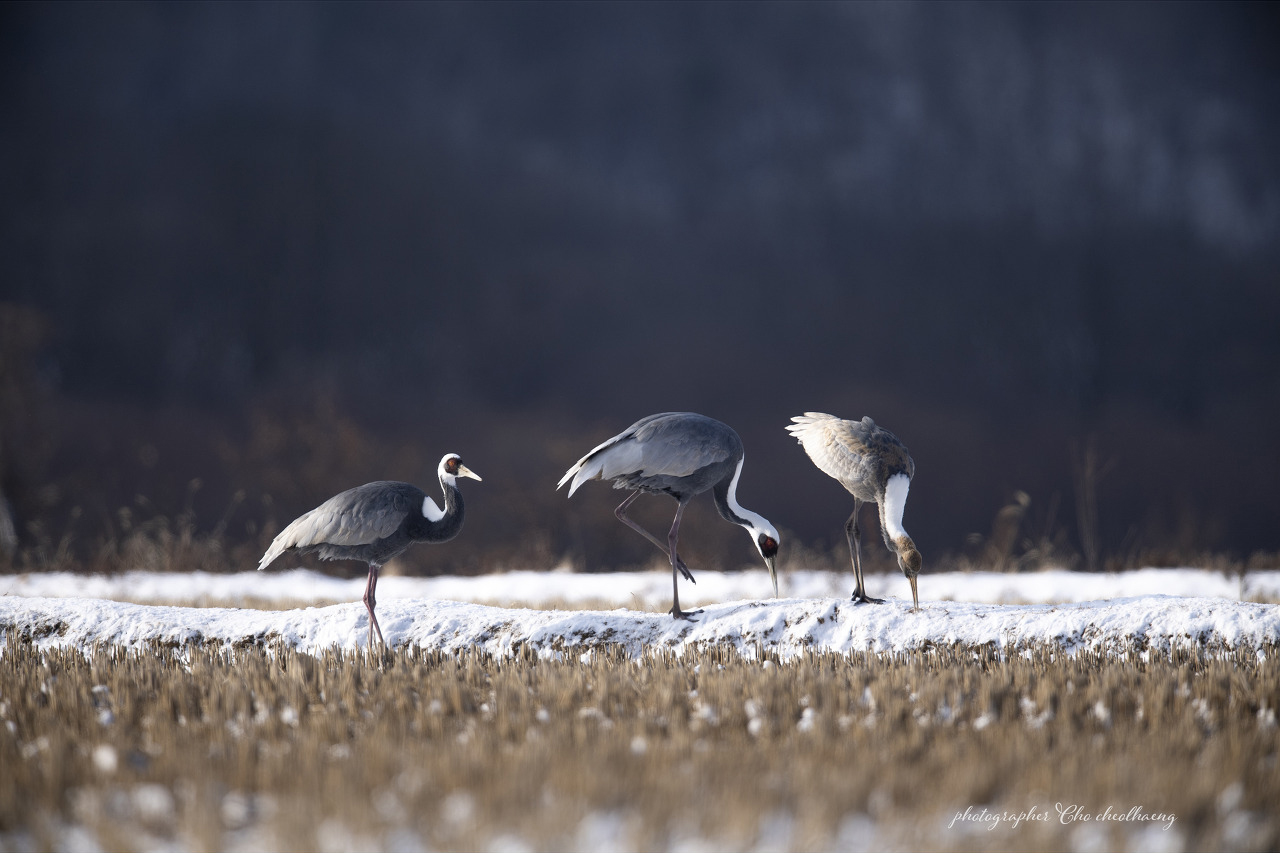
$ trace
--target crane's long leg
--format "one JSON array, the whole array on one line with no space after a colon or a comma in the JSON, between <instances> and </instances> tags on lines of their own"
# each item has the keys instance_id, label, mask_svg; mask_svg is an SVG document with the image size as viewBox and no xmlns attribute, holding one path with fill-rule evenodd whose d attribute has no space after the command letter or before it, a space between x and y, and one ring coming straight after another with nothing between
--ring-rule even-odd
<instances>
[{"instance_id":1,"label":"crane's long leg","mask_svg":"<svg viewBox=\"0 0 1280 853\"><path fill-rule=\"evenodd\" d=\"M376 587L380 566L370 562L368 580L363 600L368 611L370 624L368 646L371 651L373 647L374 632L377 632L378 641L385 651L386 644L375 615L376 599Z\"/></svg>"},{"instance_id":2,"label":"crane's long leg","mask_svg":"<svg viewBox=\"0 0 1280 853\"><path fill-rule=\"evenodd\" d=\"M682 500L678 505L674 520L669 535L669 544L673 578L673 605L671 611L673 618L695 621L691 618L693 614L702 613L701 609L689 613L683 612L680 608L678 598L678 579L677 568L679 561L677 550L679 528L685 504Z\"/></svg>"},{"instance_id":3,"label":"crane's long leg","mask_svg":"<svg viewBox=\"0 0 1280 853\"><path fill-rule=\"evenodd\" d=\"M846 524L846 532L850 547L855 573L856 587L852 597L853 603L883 603L883 599L870 598L866 593L862 569L860 562L860 526L859 519L862 501L855 499L855 508Z\"/></svg>"},{"instance_id":4,"label":"crane's long leg","mask_svg":"<svg viewBox=\"0 0 1280 853\"><path fill-rule=\"evenodd\" d=\"M639 496L641 492L637 491L632 493L615 509L615 516L621 521L632 529L639 533L661 550L664 555L670 560L671 554L666 545L653 534L641 526L626 514L627 509ZM692 583L697 583L691 572L677 555L676 566L683 576Z\"/></svg>"}]
</instances>

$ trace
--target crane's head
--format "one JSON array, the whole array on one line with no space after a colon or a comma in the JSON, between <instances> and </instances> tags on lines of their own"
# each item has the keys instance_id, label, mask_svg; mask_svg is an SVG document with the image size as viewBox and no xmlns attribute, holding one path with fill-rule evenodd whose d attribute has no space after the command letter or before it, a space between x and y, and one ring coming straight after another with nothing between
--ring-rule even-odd
<instances>
[{"instance_id":1,"label":"crane's head","mask_svg":"<svg viewBox=\"0 0 1280 853\"><path fill-rule=\"evenodd\" d=\"M917 577L922 566L922 558L913 541L909 536L903 535L896 538L894 542L898 564L910 584L913 596L913 610L919 610L917 586Z\"/></svg>"},{"instance_id":2,"label":"crane's head","mask_svg":"<svg viewBox=\"0 0 1280 853\"><path fill-rule=\"evenodd\" d=\"M456 482L457 477L466 477L481 481L482 478L464 465L459 455L451 453L443 456L438 469L439 475L442 481L452 485Z\"/></svg>"},{"instance_id":3,"label":"crane's head","mask_svg":"<svg viewBox=\"0 0 1280 853\"><path fill-rule=\"evenodd\" d=\"M780 540L778 533L768 521L759 516L755 515L750 526L746 528L752 536L758 550L762 556L769 571L774 590L775 599L779 593L776 569L776 559L779 548Z\"/></svg>"}]
</instances>

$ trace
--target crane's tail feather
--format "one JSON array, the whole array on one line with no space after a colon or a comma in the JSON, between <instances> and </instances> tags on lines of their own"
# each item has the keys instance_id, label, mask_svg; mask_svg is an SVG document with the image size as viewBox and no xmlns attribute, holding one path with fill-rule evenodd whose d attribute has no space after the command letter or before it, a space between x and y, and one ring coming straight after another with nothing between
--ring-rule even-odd
<instances>
[{"instance_id":1,"label":"crane's tail feather","mask_svg":"<svg viewBox=\"0 0 1280 853\"><path fill-rule=\"evenodd\" d=\"M580 471L583 463L587 460L583 459L570 468L559 481L556 486L557 490L562 487ZM571 496L575 487L571 487L569 495Z\"/></svg>"},{"instance_id":2,"label":"crane's tail feather","mask_svg":"<svg viewBox=\"0 0 1280 853\"><path fill-rule=\"evenodd\" d=\"M557 490L572 480L568 493L569 498L584 483L597 477L608 479L616 475L619 459L617 458L618 443L628 434L624 433L611 438L594 448L566 472L557 485Z\"/></svg>"},{"instance_id":3,"label":"crane's tail feather","mask_svg":"<svg viewBox=\"0 0 1280 853\"><path fill-rule=\"evenodd\" d=\"M599 476L604 466L602 461L599 457L593 458L589 456L581 460L567 472L557 485L557 490L566 483L572 481L569 488L568 495L570 498L582 484Z\"/></svg>"},{"instance_id":4,"label":"crane's tail feather","mask_svg":"<svg viewBox=\"0 0 1280 853\"><path fill-rule=\"evenodd\" d=\"M272 542L272 544L259 562L257 569L261 572L278 557L282 554L285 548L279 544L279 539Z\"/></svg>"},{"instance_id":5,"label":"crane's tail feather","mask_svg":"<svg viewBox=\"0 0 1280 853\"><path fill-rule=\"evenodd\" d=\"M315 512L314 510L301 516L289 524L275 537L260 561L258 567L259 571L263 570L286 551L292 548L300 548L313 544L317 536L308 534L314 527L312 520Z\"/></svg>"},{"instance_id":6,"label":"crane's tail feather","mask_svg":"<svg viewBox=\"0 0 1280 853\"><path fill-rule=\"evenodd\" d=\"M839 420L834 415L818 412L807 412L803 415L791 417L792 423L787 425L786 429L802 443L806 436L822 428L825 422Z\"/></svg>"}]
</instances>

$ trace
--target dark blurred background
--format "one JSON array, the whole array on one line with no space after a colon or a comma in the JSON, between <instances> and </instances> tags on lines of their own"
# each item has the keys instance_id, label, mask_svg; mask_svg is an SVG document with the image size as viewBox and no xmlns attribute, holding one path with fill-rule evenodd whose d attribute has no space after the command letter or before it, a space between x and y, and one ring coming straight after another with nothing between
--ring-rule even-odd
<instances>
[{"instance_id":1,"label":"dark blurred background","mask_svg":"<svg viewBox=\"0 0 1280 853\"><path fill-rule=\"evenodd\" d=\"M568 503L553 484L582 453L648 412L691 409L733 424L749 452L738 497L784 530L791 565L848 563L842 528L852 500L812 465L782 427L805 409L875 419L901 436L918 464L905 521L933 570L958 565L1111 567L1222 556L1259 562L1280 549L1280 126L1280 42L1270 4L421 3L9 3L0 11L0 477L14 534L0 534L10 568L250 568L278 527L342 488L385 477L432 485L439 456L456 450L486 481L465 484L469 518L458 541L407 554L404 570L470 572L572 563L585 571L646 564L658 553L611 517L621 494L594 483ZM748 539L701 504L682 541L695 564L733 568L756 561ZM651 497L645 521L664 530L675 505Z\"/></svg>"}]
</instances>

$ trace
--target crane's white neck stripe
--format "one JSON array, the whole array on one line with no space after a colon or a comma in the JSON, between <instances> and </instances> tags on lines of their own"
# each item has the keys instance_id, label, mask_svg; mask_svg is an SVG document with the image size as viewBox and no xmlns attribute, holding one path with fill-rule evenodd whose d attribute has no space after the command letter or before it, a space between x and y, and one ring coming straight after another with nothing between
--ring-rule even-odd
<instances>
[{"instance_id":1,"label":"crane's white neck stripe","mask_svg":"<svg viewBox=\"0 0 1280 853\"><path fill-rule=\"evenodd\" d=\"M735 471L734 475L727 490L727 504L735 515L745 518L747 511L739 505L736 499L736 490L742 470L745 458L745 454L738 462Z\"/></svg>"},{"instance_id":2,"label":"crane's white neck stripe","mask_svg":"<svg viewBox=\"0 0 1280 853\"><path fill-rule=\"evenodd\" d=\"M736 490L745 459L745 454L739 460L733 477L727 490L726 501L729 508L734 515L746 522L755 530L766 533L775 539L779 536L770 523L760 515L744 508L736 500Z\"/></svg>"},{"instance_id":3,"label":"crane's white neck stripe","mask_svg":"<svg viewBox=\"0 0 1280 853\"><path fill-rule=\"evenodd\" d=\"M425 518L432 522L437 522L443 518L445 513L435 502L430 496L425 496L422 507L422 513Z\"/></svg>"},{"instance_id":4,"label":"crane's white neck stripe","mask_svg":"<svg viewBox=\"0 0 1280 853\"><path fill-rule=\"evenodd\" d=\"M890 477L886 485L883 509L883 517L887 533L891 540L895 540L907 534L902 525L903 516L910 483L910 479L906 474L900 473Z\"/></svg>"}]
</instances>

